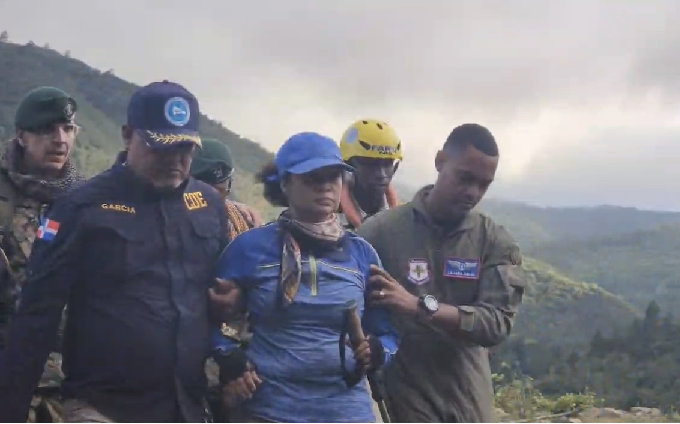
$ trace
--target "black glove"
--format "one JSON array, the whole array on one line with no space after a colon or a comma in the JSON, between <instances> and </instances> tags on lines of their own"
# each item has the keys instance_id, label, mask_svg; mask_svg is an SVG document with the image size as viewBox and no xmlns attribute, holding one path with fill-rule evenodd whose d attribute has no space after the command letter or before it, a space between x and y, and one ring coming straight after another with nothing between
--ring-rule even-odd
<instances>
[{"instance_id":1,"label":"black glove","mask_svg":"<svg viewBox=\"0 0 680 424\"><path fill-rule=\"evenodd\" d=\"M371 335L369 335L367 339L368 341L371 353L371 371L380 368L384 364L385 360L385 353L383 344L379 338Z\"/></svg>"},{"instance_id":2,"label":"black glove","mask_svg":"<svg viewBox=\"0 0 680 424\"><path fill-rule=\"evenodd\" d=\"M249 368L250 364L246 355L242 349L238 348L228 352L218 350L212 355L219 368L219 379L221 384L226 384L241 377Z\"/></svg>"}]
</instances>

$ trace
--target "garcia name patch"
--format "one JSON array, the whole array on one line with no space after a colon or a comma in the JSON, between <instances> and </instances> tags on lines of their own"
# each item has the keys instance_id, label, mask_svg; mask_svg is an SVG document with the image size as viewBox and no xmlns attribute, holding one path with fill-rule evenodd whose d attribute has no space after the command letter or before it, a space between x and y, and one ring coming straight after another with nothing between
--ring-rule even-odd
<instances>
[{"instance_id":1,"label":"garcia name patch","mask_svg":"<svg viewBox=\"0 0 680 424\"><path fill-rule=\"evenodd\" d=\"M409 265L408 280L414 284L421 285L427 283L430 279L430 274L428 262L424 259L409 259Z\"/></svg>"},{"instance_id":2,"label":"garcia name patch","mask_svg":"<svg viewBox=\"0 0 680 424\"><path fill-rule=\"evenodd\" d=\"M446 277L468 279L478 279L480 275L480 260L475 259L447 258L444 269L444 276Z\"/></svg>"}]
</instances>

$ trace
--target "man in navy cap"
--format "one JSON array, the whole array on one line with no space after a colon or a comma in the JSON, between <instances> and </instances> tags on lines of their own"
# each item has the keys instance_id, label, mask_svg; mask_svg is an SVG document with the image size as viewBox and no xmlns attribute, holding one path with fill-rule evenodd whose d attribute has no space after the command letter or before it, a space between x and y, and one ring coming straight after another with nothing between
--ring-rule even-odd
<instances>
[{"instance_id":1,"label":"man in navy cap","mask_svg":"<svg viewBox=\"0 0 680 424\"><path fill-rule=\"evenodd\" d=\"M62 350L65 378L63 385L64 413L66 422L197 422L206 419L204 363L209 347L208 289L212 284L215 260L228 241L226 209L219 193L204 183L188 177L194 149L201 145L198 126L199 108L196 98L182 86L164 80L139 89L129 101L127 124L121 129L126 146L113 167L60 198L42 221L28 266L28 276L15 320L9 330L7 347L0 357L0 421L25 422L32 391L39 378L46 358L54 343L62 309L68 303L68 317Z\"/></svg>"}]
</instances>

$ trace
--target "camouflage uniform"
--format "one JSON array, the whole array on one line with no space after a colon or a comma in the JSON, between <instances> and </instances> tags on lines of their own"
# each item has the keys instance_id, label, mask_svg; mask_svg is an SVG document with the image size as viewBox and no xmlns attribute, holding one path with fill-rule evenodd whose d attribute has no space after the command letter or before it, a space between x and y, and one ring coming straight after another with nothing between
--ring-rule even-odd
<instances>
[{"instance_id":1,"label":"camouflage uniform","mask_svg":"<svg viewBox=\"0 0 680 424\"><path fill-rule=\"evenodd\" d=\"M62 177L56 180L45 181L19 172L22 151L17 139L8 143L4 154L0 162L0 269L2 273L0 277L0 349L4 344L3 335L18 305L22 286L26 279L26 265L42 217L49 206L57 196L83 179L69 160L64 168ZM61 371L61 355L57 352L60 348L55 345L55 351L49 357L45 365L45 370L31 404L28 422L63 422L63 416L59 399L59 388L63 375ZM63 319L59 335L63 334Z\"/></svg>"}]
</instances>

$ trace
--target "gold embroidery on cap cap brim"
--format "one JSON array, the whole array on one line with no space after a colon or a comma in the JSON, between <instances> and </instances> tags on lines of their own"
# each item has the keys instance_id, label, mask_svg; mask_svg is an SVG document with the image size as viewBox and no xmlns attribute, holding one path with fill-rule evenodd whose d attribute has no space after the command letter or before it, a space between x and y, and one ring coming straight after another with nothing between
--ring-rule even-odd
<instances>
[{"instance_id":1,"label":"gold embroidery on cap cap brim","mask_svg":"<svg viewBox=\"0 0 680 424\"><path fill-rule=\"evenodd\" d=\"M201 145L201 140L199 136L179 134L161 134L150 131L146 131L149 135L153 141L162 144L176 144L176 143L189 141L194 143L199 146Z\"/></svg>"}]
</instances>

